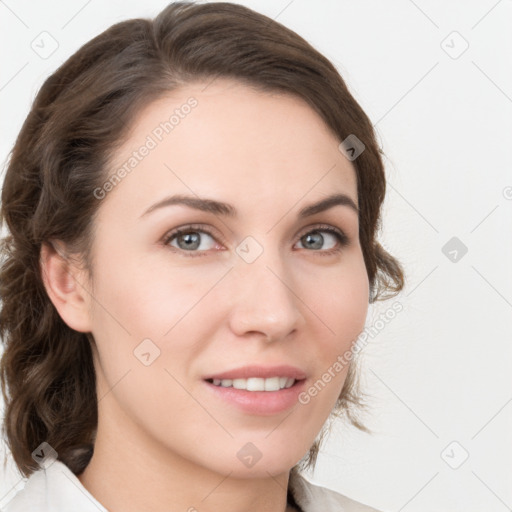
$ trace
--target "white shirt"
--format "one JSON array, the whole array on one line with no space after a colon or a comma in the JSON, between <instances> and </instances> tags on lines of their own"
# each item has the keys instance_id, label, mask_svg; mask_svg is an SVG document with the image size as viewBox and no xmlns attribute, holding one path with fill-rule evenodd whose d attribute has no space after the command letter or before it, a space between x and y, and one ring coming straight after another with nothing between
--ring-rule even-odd
<instances>
[{"instance_id":1,"label":"white shirt","mask_svg":"<svg viewBox=\"0 0 512 512\"><path fill-rule=\"evenodd\" d=\"M24 488L20 489L1 512L109 512L104 506L99 503L83 485L74 473L62 461L56 460L45 469L38 470L31 474L26 481ZM350 499L330 489L311 483L302 475L292 475L289 481L289 487L297 503L304 512L380 512L375 509Z\"/></svg>"}]
</instances>

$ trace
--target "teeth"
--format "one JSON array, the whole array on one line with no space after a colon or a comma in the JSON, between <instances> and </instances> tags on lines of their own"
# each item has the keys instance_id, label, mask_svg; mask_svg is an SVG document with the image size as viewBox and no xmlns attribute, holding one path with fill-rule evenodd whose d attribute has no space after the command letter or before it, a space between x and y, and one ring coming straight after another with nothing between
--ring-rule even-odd
<instances>
[{"instance_id":1,"label":"teeth","mask_svg":"<svg viewBox=\"0 0 512 512\"><path fill-rule=\"evenodd\" d=\"M276 391L280 389L280 378L278 377L272 377L274 378L260 379L255 379L253 380L263 381L264 385L264 390L267 391ZM251 390L249 386L249 381L254 379L249 379L248 382L248 389Z\"/></svg>"},{"instance_id":2,"label":"teeth","mask_svg":"<svg viewBox=\"0 0 512 512\"><path fill-rule=\"evenodd\" d=\"M295 379L284 377L272 377L267 379L261 378L235 379L213 379L213 384L217 386L226 387L234 387L235 389L239 389L251 391L277 391L284 388L289 388L295 383Z\"/></svg>"}]
</instances>

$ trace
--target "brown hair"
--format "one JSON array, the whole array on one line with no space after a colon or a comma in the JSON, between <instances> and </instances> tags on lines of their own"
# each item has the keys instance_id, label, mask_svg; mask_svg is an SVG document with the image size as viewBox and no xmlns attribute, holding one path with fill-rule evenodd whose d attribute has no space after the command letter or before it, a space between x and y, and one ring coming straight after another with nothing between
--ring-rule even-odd
<instances>
[{"instance_id":1,"label":"brown hair","mask_svg":"<svg viewBox=\"0 0 512 512\"><path fill-rule=\"evenodd\" d=\"M60 239L72 253L82 254L90 272L89 250L92 244L95 214L100 204L92 192L105 181L110 156L122 141L136 115L152 101L185 84L225 76L262 91L280 92L301 97L316 111L340 141L354 133L366 148L353 162L357 175L359 215L359 235L370 285L369 303L396 295L405 285L402 267L376 240L386 185L383 163L371 122L351 94L334 66L299 35L272 19L243 6L224 2L200 4L177 2L166 7L154 20L134 19L116 24L84 45L43 83L11 151L3 186L0 222L7 225L9 234L1 240L0 297L0 333L5 347L0 367L2 391L6 407L2 430L19 471L25 476L40 468L30 454L45 440L58 452L58 458L77 475L85 469L92 455L97 424L97 402L90 333L77 332L66 325L48 297L41 277L40 257L41 245ZM353 408L363 405L357 388L355 366L351 363L345 383L333 413L343 411L356 427L366 430L353 413ZM322 432L301 462L303 468L315 464Z\"/></svg>"}]
</instances>

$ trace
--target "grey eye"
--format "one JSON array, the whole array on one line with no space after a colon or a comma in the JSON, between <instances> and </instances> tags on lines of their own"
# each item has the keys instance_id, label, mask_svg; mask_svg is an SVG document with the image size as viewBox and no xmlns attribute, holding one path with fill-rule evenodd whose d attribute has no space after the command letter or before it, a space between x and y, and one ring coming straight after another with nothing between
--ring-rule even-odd
<instances>
[{"instance_id":1,"label":"grey eye","mask_svg":"<svg viewBox=\"0 0 512 512\"><path fill-rule=\"evenodd\" d=\"M317 230L309 232L300 239L303 244L306 248L317 249L330 249L336 247L336 238L337 238L335 234L320 230ZM331 247L323 247L325 239L325 235L321 234L322 233L327 234L327 237L332 237L330 238L335 240Z\"/></svg>"},{"instance_id":2,"label":"grey eye","mask_svg":"<svg viewBox=\"0 0 512 512\"><path fill-rule=\"evenodd\" d=\"M189 232L178 233L173 236L169 242L170 244L179 249L187 251L194 251L198 249L203 250L207 250L212 248L207 245L205 248L204 235L212 240L211 246L213 246L214 242L213 238L209 234L202 231L187 231ZM173 245L172 242L175 242L176 241L177 245Z\"/></svg>"}]
</instances>

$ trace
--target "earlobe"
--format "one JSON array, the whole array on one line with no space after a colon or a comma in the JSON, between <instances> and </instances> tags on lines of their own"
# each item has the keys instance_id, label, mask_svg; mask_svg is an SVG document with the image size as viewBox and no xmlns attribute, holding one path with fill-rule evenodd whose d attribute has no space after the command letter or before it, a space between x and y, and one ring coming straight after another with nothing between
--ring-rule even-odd
<instances>
[{"instance_id":1,"label":"earlobe","mask_svg":"<svg viewBox=\"0 0 512 512\"><path fill-rule=\"evenodd\" d=\"M44 286L49 297L64 322L71 328L80 332L91 332L91 327L89 309L89 295L80 279L80 273L75 264L71 261L57 242L42 244L40 255L40 268Z\"/></svg>"}]
</instances>

